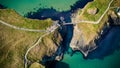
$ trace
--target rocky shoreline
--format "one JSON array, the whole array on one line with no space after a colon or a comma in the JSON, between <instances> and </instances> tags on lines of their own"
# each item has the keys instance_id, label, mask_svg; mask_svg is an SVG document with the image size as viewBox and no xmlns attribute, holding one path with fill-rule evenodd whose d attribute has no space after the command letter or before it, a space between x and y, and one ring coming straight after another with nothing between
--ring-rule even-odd
<instances>
[{"instance_id":1,"label":"rocky shoreline","mask_svg":"<svg viewBox=\"0 0 120 68\"><path fill-rule=\"evenodd\" d=\"M76 26L78 25L74 26L74 32L73 37L71 41L70 46L74 52L75 51L77 50L81 51L82 54L83 52L84 57L87 57L88 53L97 48L97 47L94 42L93 40L90 44L86 44L84 38L82 34L82 30L81 32L78 27Z\"/></svg>"},{"instance_id":2,"label":"rocky shoreline","mask_svg":"<svg viewBox=\"0 0 120 68\"><path fill-rule=\"evenodd\" d=\"M104 24L100 30L99 31L97 35L94 35L94 39L90 40L89 43L86 43L85 38L84 40L84 36L82 30L77 26L79 25L72 25L73 27L73 34L70 44L70 48L74 51L80 51L83 55L84 58L87 58L90 52L92 52L97 49L98 46L96 45L109 33L109 29L110 30L112 25L115 25L111 22L114 21L115 21L110 15L111 18L108 17L108 20L104 22ZM62 44L63 41L61 41L61 43L59 47L58 47L56 51L53 55L49 57L45 57L43 61L44 61L45 65L46 66L50 64L54 61L61 61L63 58L65 50L64 46ZM66 29L63 33L67 31ZM66 38L64 36L61 38ZM49 64L45 64L48 63L49 62ZM65 25L64 27L66 27ZM49 68L49 66L47 67Z\"/></svg>"},{"instance_id":3,"label":"rocky shoreline","mask_svg":"<svg viewBox=\"0 0 120 68\"><path fill-rule=\"evenodd\" d=\"M102 27L100 27L99 32L95 32L98 34L96 35L92 35L94 36L91 40L87 41L85 40L82 29L79 28L78 25L70 25L73 26L73 34L70 44L70 48L74 51L80 51L86 59L88 55L88 54L96 49L97 49L98 46L96 45L100 42L98 41L101 41L104 36L108 33L110 28L111 28L111 20L114 22L116 19L115 17L115 20L114 20L112 16L111 15L109 19L109 15L107 18L109 20L104 21L103 23L104 23ZM57 61L61 61L63 58L65 50L65 48L63 47L66 47L62 45L64 44L60 44L60 46L59 46L54 54L48 58L49 57L45 57L43 61L45 62L43 63L50 62L51 62L55 60ZM68 27L66 26L62 26L60 29L64 34L63 34L61 33L62 38L65 38L65 36L63 35L69 30L65 29ZM73 19L77 20L79 18L75 19L75 17L70 18L73 20ZM78 12L74 13L73 12L73 16L75 14L76 17L77 13ZM63 41L60 42L63 43ZM113 26L113 23L112 24ZM64 29L66 30L63 30Z\"/></svg>"},{"instance_id":4,"label":"rocky shoreline","mask_svg":"<svg viewBox=\"0 0 120 68\"><path fill-rule=\"evenodd\" d=\"M76 50L81 52L85 58L86 56L87 58L87 55L98 47L97 45L99 42L100 41L101 41L103 37L107 35L107 34L111 28L113 26L117 26L115 25L119 26L120 23L119 22L118 23L119 19L115 14L113 11L112 14L109 14L108 19L104 24L97 34L98 35L94 36L94 39L90 40L89 43L86 44L86 42L84 38L83 33L79 27L78 29L78 25L76 25L74 26L73 37L71 41L70 46L74 52L75 50L76 52Z\"/></svg>"}]
</instances>

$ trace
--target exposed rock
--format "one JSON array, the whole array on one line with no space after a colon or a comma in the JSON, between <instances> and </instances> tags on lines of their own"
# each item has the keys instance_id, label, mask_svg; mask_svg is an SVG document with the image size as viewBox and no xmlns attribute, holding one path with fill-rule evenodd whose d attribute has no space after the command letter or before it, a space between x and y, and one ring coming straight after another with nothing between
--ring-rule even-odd
<instances>
[{"instance_id":1,"label":"exposed rock","mask_svg":"<svg viewBox=\"0 0 120 68\"><path fill-rule=\"evenodd\" d=\"M120 7L118 7L117 9L116 7L117 15L119 15L120 17Z\"/></svg>"},{"instance_id":2,"label":"exposed rock","mask_svg":"<svg viewBox=\"0 0 120 68\"><path fill-rule=\"evenodd\" d=\"M70 46L71 47L73 51L78 50L79 50L83 53L84 57L87 57L88 53L95 49L96 49L96 44L95 46L94 41L90 42L90 44L88 45L85 44L84 38L81 31L80 31L77 26L78 25L74 26L74 30L73 34L74 32L73 37L71 41Z\"/></svg>"},{"instance_id":3,"label":"exposed rock","mask_svg":"<svg viewBox=\"0 0 120 68\"><path fill-rule=\"evenodd\" d=\"M55 54L56 54L55 59L55 60L59 61L62 60L63 56L63 47L62 46L58 47L58 48Z\"/></svg>"},{"instance_id":4,"label":"exposed rock","mask_svg":"<svg viewBox=\"0 0 120 68\"><path fill-rule=\"evenodd\" d=\"M110 25L120 25L120 17L113 11L109 11L109 19Z\"/></svg>"},{"instance_id":5,"label":"exposed rock","mask_svg":"<svg viewBox=\"0 0 120 68\"><path fill-rule=\"evenodd\" d=\"M83 46L84 45L84 39L82 38L82 33L79 31L79 29L78 29L77 25L76 26L74 26L74 31L73 32L74 34L73 34L73 37L71 41L70 46L73 50L78 50L80 46ZM81 45L79 46L79 45Z\"/></svg>"},{"instance_id":6,"label":"exposed rock","mask_svg":"<svg viewBox=\"0 0 120 68\"><path fill-rule=\"evenodd\" d=\"M51 61L55 60L56 56L59 56L59 55L56 54L56 50L57 52L60 46L60 44L62 40L62 38L60 34L56 29L54 32L53 32L49 35L45 36L39 44L40 45L38 45L30 51L28 55L28 59L32 62L40 61L42 63L46 63L47 61ZM61 60L61 58L59 57L58 60Z\"/></svg>"},{"instance_id":7,"label":"exposed rock","mask_svg":"<svg viewBox=\"0 0 120 68\"><path fill-rule=\"evenodd\" d=\"M62 60L63 56L63 53L61 53L60 56L56 56L55 59L55 60L59 61Z\"/></svg>"},{"instance_id":8,"label":"exposed rock","mask_svg":"<svg viewBox=\"0 0 120 68\"><path fill-rule=\"evenodd\" d=\"M46 68L44 66L36 62L35 62L28 68Z\"/></svg>"},{"instance_id":9,"label":"exposed rock","mask_svg":"<svg viewBox=\"0 0 120 68\"><path fill-rule=\"evenodd\" d=\"M87 13L93 15L97 14L98 10L99 9L95 7L93 8L89 8L87 11Z\"/></svg>"}]
</instances>

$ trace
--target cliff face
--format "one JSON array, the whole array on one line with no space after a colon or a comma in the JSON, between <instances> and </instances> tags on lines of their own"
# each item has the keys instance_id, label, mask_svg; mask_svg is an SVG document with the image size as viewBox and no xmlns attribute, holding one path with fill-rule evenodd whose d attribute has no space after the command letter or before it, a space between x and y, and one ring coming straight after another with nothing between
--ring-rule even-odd
<instances>
[{"instance_id":1,"label":"cliff face","mask_svg":"<svg viewBox=\"0 0 120 68\"><path fill-rule=\"evenodd\" d=\"M79 29L77 25L75 27L74 25L74 30L73 37L71 41L70 46L72 49L73 50L80 50L86 58L87 55L88 53L89 52L96 48L96 46L93 40L90 40L89 43L86 43L85 38L82 31ZM91 43L91 41L92 41L92 42Z\"/></svg>"},{"instance_id":2,"label":"cliff face","mask_svg":"<svg viewBox=\"0 0 120 68\"><path fill-rule=\"evenodd\" d=\"M10 27L0 23L0 67L3 68L24 68L24 57L26 53L27 50L32 46L33 46L38 39L40 37L44 35L46 33L42 32L33 32L25 31L14 29ZM55 31L44 37L43 37L41 42L36 46L32 49L30 51L27 56L29 64L31 68L35 68L36 64L36 63L33 62L39 62L37 64L37 65L41 67L45 67L39 64L39 63L45 55L50 56L52 56L54 54L62 40L61 36L57 29ZM51 26L52 22L49 18L49 20L39 20L33 19L35 20L31 19L25 18L17 14L14 10L4 9L0 9L0 20L2 20L8 23L9 24L19 27L24 28L35 29L44 30L49 27ZM33 63L34 63L33 65L32 63ZM31 67L31 63L32 65Z\"/></svg>"},{"instance_id":3,"label":"cliff face","mask_svg":"<svg viewBox=\"0 0 120 68\"><path fill-rule=\"evenodd\" d=\"M23 68L24 66L24 56L28 48L32 46L40 36L42 36L44 33L29 32L17 30L10 28L2 24L0 24L0 61L0 66L3 68ZM108 22L108 18L107 13L100 23L96 25L92 24L81 23L74 26L73 35L70 45L70 47L74 50L80 50L83 54L86 57L88 54L90 52L95 49L96 49L97 45L96 46L96 41L99 41L102 35L108 31L105 30L109 28L106 28L106 26L110 26L105 23ZM62 51L65 46L60 46L64 37L65 36L61 37L60 32L59 34L58 30L55 30L54 32L42 38L42 41L36 46L32 49L30 51L28 54L28 64L30 67L31 68L36 68L33 66L43 67L43 68L45 67L38 63L43 61L43 57L47 56L48 58L52 56L54 60L55 59L56 59L60 60L63 55L63 52L62 54L60 53L64 51ZM25 28L38 29L45 29L51 25L52 23L52 21L50 20L37 20L27 19L22 17L15 12L16 11L10 10L1 10L0 8L0 19L5 21L9 23L10 24L15 25L20 27L24 26ZM110 16L111 19L115 26L117 20L118 22L118 18L115 16L111 14L113 16ZM67 29L63 28L65 30L63 33L68 35L70 34L67 34ZM57 53L58 55L58 56L56 55ZM115 20L113 20L112 19L115 19Z\"/></svg>"},{"instance_id":4,"label":"cliff face","mask_svg":"<svg viewBox=\"0 0 120 68\"><path fill-rule=\"evenodd\" d=\"M109 10L108 12L103 18L100 22L99 24L90 24L84 23L76 24L78 25L74 26L73 37L71 41L70 47L74 50L80 50L83 54L85 57L89 54L88 53L92 51L97 48L97 44L99 44L99 43L109 31L112 26L119 26L120 24L120 17L118 15L117 16L113 10Z\"/></svg>"},{"instance_id":5,"label":"cliff face","mask_svg":"<svg viewBox=\"0 0 120 68\"><path fill-rule=\"evenodd\" d=\"M55 56L54 56L58 48L59 47L62 40L60 33L56 30L56 31L52 33L49 35L45 36L42 40L43 41L39 43L35 48L31 49L30 53L28 55L29 59L28 57L30 64L34 62L44 62L43 57L47 56L47 57L53 57L53 59L51 58L52 59L50 60L54 60ZM44 59L47 61L50 61L46 59Z\"/></svg>"},{"instance_id":6,"label":"cliff face","mask_svg":"<svg viewBox=\"0 0 120 68\"><path fill-rule=\"evenodd\" d=\"M109 26L108 19L108 14L106 14L100 22L99 24L95 24L85 23L81 23L74 26L73 37L71 41L70 47L74 50L78 50L82 52L85 57L89 54L88 53L92 51L97 48L97 42L101 39L101 35L105 34L107 31Z\"/></svg>"},{"instance_id":7,"label":"cliff face","mask_svg":"<svg viewBox=\"0 0 120 68\"><path fill-rule=\"evenodd\" d=\"M79 50L83 49L83 48L85 44L83 36L81 31L79 30L77 24L75 27L74 25L73 37L71 41L70 46L73 50Z\"/></svg>"},{"instance_id":8,"label":"cliff face","mask_svg":"<svg viewBox=\"0 0 120 68\"><path fill-rule=\"evenodd\" d=\"M120 24L120 16L118 15L116 15L118 14L113 11L110 11L109 14L109 22L111 22L110 25L115 26L119 26Z\"/></svg>"}]
</instances>

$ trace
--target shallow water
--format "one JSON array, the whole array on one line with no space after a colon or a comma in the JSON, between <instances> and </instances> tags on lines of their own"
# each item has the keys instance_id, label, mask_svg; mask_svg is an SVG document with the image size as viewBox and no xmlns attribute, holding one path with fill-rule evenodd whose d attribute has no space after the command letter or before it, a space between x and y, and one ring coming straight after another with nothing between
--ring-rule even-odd
<instances>
[{"instance_id":1,"label":"shallow water","mask_svg":"<svg viewBox=\"0 0 120 68\"><path fill-rule=\"evenodd\" d=\"M65 54L63 59L62 61L57 63L56 66L56 68L120 68L120 64L119 66L120 60L120 49L119 51L120 45L120 30L119 30L120 28L116 28L116 27L111 30L112 31L108 34L109 35L105 37L103 41L101 41L100 45L101 47L94 51L89 54L91 55L88 55L88 59L84 59L81 53L80 52L76 52L73 56L70 56L70 54ZM24 16L25 14L29 12L38 10L39 8L46 9L51 9L51 7L58 11L67 11L71 9L70 5L71 6L73 5L79 0L0 0L0 4L1 4L7 7L7 8L11 8L15 10L20 14ZM71 15L66 13L68 12L60 14L58 15L62 16L64 14L65 16L65 17L70 18L66 16L69 16ZM71 29L68 29L69 34L67 35L72 34L72 33ZM68 39L72 38L68 36L67 36ZM82 3L76 6L82 5ZM69 45L69 43L64 44L67 45ZM58 13L55 10L56 14ZM69 39L68 43L70 41ZM45 14L46 15L47 11ZM32 15L31 18L33 17ZM87 1L89 0L85 0ZM67 40L66 38L65 40Z\"/></svg>"},{"instance_id":2,"label":"shallow water","mask_svg":"<svg viewBox=\"0 0 120 68\"><path fill-rule=\"evenodd\" d=\"M95 59L91 60L89 59L87 60L83 59L83 57L79 52L75 54L71 57L70 55L66 54L65 54L64 58L62 62L63 62L69 65L69 66L59 63L57 63L56 68L67 68L65 67L70 68L120 68L119 62L120 64L120 57L119 59L120 55L120 51L116 51L115 53L114 51L114 54L110 56L108 56L105 58L101 60L102 59Z\"/></svg>"},{"instance_id":3,"label":"shallow water","mask_svg":"<svg viewBox=\"0 0 120 68\"><path fill-rule=\"evenodd\" d=\"M95 50L91 53L90 54L87 59L84 59L82 54L80 52L76 52L73 56L70 56L70 54L65 54L63 59L62 61L57 63L55 68L120 68L120 49L119 51L120 47L120 27L116 27L112 28L106 37L102 40L100 44L100 48L99 48Z\"/></svg>"},{"instance_id":4,"label":"shallow water","mask_svg":"<svg viewBox=\"0 0 120 68\"><path fill-rule=\"evenodd\" d=\"M27 12L34 11L38 10L39 8L43 8L41 9L46 8L53 8L57 10L58 11L66 11L71 9L71 5L72 6L79 0L0 0L0 4L1 4L7 7L7 8L11 8L16 10L19 14L23 15L27 13Z\"/></svg>"}]
</instances>

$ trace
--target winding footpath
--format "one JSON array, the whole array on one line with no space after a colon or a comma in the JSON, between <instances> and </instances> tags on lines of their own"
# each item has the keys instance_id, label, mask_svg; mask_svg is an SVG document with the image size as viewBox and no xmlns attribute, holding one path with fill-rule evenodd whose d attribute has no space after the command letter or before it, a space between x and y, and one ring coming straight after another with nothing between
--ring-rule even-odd
<instances>
[{"instance_id":1,"label":"winding footpath","mask_svg":"<svg viewBox=\"0 0 120 68\"><path fill-rule=\"evenodd\" d=\"M69 25L82 23L88 23L95 24L99 24L102 19L109 9L113 1L114 0L111 0L106 10L105 11L101 16L96 22L94 21L92 21L80 20L78 22L68 23L63 23L63 25Z\"/></svg>"},{"instance_id":2,"label":"winding footpath","mask_svg":"<svg viewBox=\"0 0 120 68\"><path fill-rule=\"evenodd\" d=\"M1 23L11 28L13 28L19 30L27 31L34 32L46 32L44 35L40 36L36 43L32 46L29 48L28 49L25 54L24 59L24 67L27 68L28 64L28 61L27 56L31 49L32 49L40 43L42 38L48 35L53 32L59 27L60 27L59 23L58 25L57 22L54 22L54 25L49 28L47 29L49 30L41 30L33 29L21 28L7 23L1 20L0 19L0 23Z\"/></svg>"},{"instance_id":3,"label":"winding footpath","mask_svg":"<svg viewBox=\"0 0 120 68\"><path fill-rule=\"evenodd\" d=\"M27 68L28 64L27 62L28 62L27 56L31 49L32 49L36 46L41 42L42 38L49 34L50 33L47 33L41 36L40 37L37 42L26 51L24 58L24 62L25 68Z\"/></svg>"},{"instance_id":4,"label":"winding footpath","mask_svg":"<svg viewBox=\"0 0 120 68\"><path fill-rule=\"evenodd\" d=\"M0 19L0 23L12 28L19 30L27 31L34 32L46 32L44 35L40 36L36 43L32 46L29 48L28 49L25 54L24 58L24 62L25 68L27 68L28 64L28 61L27 56L31 49L32 49L40 43L43 37L44 37L55 31L59 26L57 26L51 29L47 30L40 30L34 29L22 28L9 24L1 20ZM109 9L111 4L113 1L114 0L111 0L111 1L108 6L104 13L103 13L99 19L100 20L95 21L97 22L92 21L88 21L82 20L78 22L74 23L63 23L63 25L67 25L76 24L83 23L81 22L87 23L98 24L102 19Z\"/></svg>"},{"instance_id":5,"label":"winding footpath","mask_svg":"<svg viewBox=\"0 0 120 68\"><path fill-rule=\"evenodd\" d=\"M1 20L0 19L0 23L5 25L14 29L26 31L33 32L49 32L46 30L40 30L34 29L22 28L9 24Z\"/></svg>"},{"instance_id":6,"label":"winding footpath","mask_svg":"<svg viewBox=\"0 0 120 68\"><path fill-rule=\"evenodd\" d=\"M28 61L27 56L31 49L32 49L40 43L43 37L44 37L55 31L59 26L55 26L57 27L53 27L55 28L48 31L50 32L45 33L44 35L40 36L36 43L27 50L24 57L24 64L25 68L27 68L28 64Z\"/></svg>"}]
</instances>

